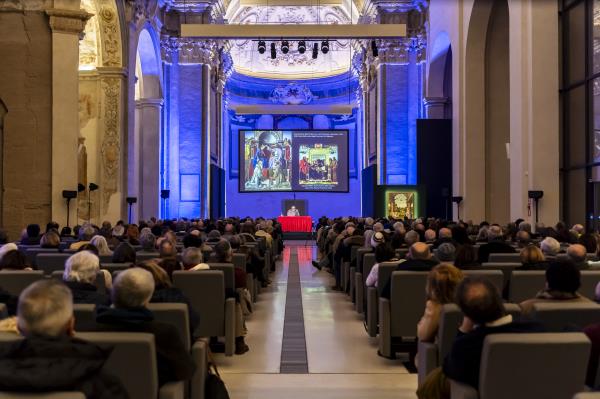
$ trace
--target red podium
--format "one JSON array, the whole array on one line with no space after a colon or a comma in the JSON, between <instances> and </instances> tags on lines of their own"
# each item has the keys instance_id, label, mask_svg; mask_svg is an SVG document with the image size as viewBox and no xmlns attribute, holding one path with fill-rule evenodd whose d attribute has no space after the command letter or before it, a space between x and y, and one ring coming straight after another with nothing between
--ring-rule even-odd
<instances>
[{"instance_id":1,"label":"red podium","mask_svg":"<svg viewBox=\"0 0 600 399\"><path fill-rule=\"evenodd\" d=\"M312 233L312 218L309 216L278 216L278 221L282 226L282 232L301 232Z\"/></svg>"}]
</instances>

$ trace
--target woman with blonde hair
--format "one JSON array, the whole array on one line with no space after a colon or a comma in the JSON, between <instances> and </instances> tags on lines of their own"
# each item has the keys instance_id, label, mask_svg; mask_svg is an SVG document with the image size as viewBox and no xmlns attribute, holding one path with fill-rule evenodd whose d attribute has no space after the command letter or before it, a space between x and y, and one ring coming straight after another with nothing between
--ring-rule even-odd
<instances>
[{"instance_id":1,"label":"woman with blonde hair","mask_svg":"<svg viewBox=\"0 0 600 399\"><path fill-rule=\"evenodd\" d=\"M438 330L442 305L454 302L454 295L455 289L462 280L464 276L461 270L449 264L440 264L432 269L428 276L426 286L426 295L427 299L424 314L419 322L417 326L417 335L419 340L425 342L430 342L434 341Z\"/></svg>"},{"instance_id":2,"label":"woman with blonde hair","mask_svg":"<svg viewBox=\"0 0 600 399\"><path fill-rule=\"evenodd\" d=\"M528 270L545 270L548 264L543 253L540 248L534 245L528 245L522 249L520 253L520 257L522 265L519 269Z\"/></svg>"},{"instance_id":3,"label":"woman with blonde hair","mask_svg":"<svg viewBox=\"0 0 600 399\"><path fill-rule=\"evenodd\" d=\"M100 235L96 235L91 239L90 244L94 245L98 250L98 255L102 256L104 255L111 256L113 255L113 251L109 248L106 238Z\"/></svg>"}]
</instances>

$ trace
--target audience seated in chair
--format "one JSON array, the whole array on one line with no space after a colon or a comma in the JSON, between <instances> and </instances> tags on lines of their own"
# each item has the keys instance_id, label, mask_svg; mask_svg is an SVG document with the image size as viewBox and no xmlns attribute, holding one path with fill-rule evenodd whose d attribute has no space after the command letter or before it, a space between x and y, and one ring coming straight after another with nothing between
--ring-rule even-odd
<instances>
[{"instance_id":1,"label":"audience seated in chair","mask_svg":"<svg viewBox=\"0 0 600 399\"><path fill-rule=\"evenodd\" d=\"M82 246L90 243L90 241L96 233L96 230L90 225L84 225L79 229L78 234L79 240L71 244L69 248L73 250L78 250Z\"/></svg>"},{"instance_id":2,"label":"audience seated in chair","mask_svg":"<svg viewBox=\"0 0 600 399\"><path fill-rule=\"evenodd\" d=\"M529 245L520 250L520 258L522 266L518 270L546 270L549 265L546 261L543 253L537 246L533 245Z\"/></svg>"},{"instance_id":3,"label":"audience seated in chair","mask_svg":"<svg viewBox=\"0 0 600 399\"><path fill-rule=\"evenodd\" d=\"M81 304L110 305L110 297L104 293L98 292L95 282L100 271L98 257L89 251L81 251L69 257L65 263L65 269L63 273L63 280L72 293L74 303ZM104 279L110 278L110 273L104 273Z\"/></svg>"},{"instance_id":4,"label":"audience seated in chair","mask_svg":"<svg viewBox=\"0 0 600 399\"><path fill-rule=\"evenodd\" d=\"M555 259L560 251L560 243L555 238L551 237L547 237L542 240L540 244L540 248L546 260L550 261Z\"/></svg>"},{"instance_id":5,"label":"audience seated in chair","mask_svg":"<svg viewBox=\"0 0 600 399\"><path fill-rule=\"evenodd\" d=\"M421 242L417 242L410 247L406 262L401 263L396 267L395 271L429 271L439 263L436 259L433 259L428 244ZM381 296L385 298L389 298L391 293L391 281L390 279L382 289Z\"/></svg>"},{"instance_id":6,"label":"audience seated in chair","mask_svg":"<svg viewBox=\"0 0 600 399\"><path fill-rule=\"evenodd\" d=\"M480 246L478 253L478 259L480 263L484 263L488 262L490 253L514 253L515 249L509 244L504 240L503 232L501 227L497 225L491 225L487 232L488 243Z\"/></svg>"},{"instance_id":7,"label":"audience seated in chair","mask_svg":"<svg viewBox=\"0 0 600 399\"><path fill-rule=\"evenodd\" d=\"M188 380L193 374L195 367L189 354L186 350L175 327L171 325L155 321L153 314L146 306L150 301L154 293L155 283L151 273L141 268L136 267L120 272L115 279L111 296L113 307L98 307L97 312L97 326L99 331L132 332L145 332L154 334L156 344L159 385L174 381Z\"/></svg>"},{"instance_id":8,"label":"audience seated in chair","mask_svg":"<svg viewBox=\"0 0 600 399\"><path fill-rule=\"evenodd\" d=\"M568 247L566 252L567 254L567 258L580 270L584 270L589 269L589 267L587 259L587 255L585 246L578 244L573 244Z\"/></svg>"},{"instance_id":9,"label":"audience seated in chair","mask_svg":"<svg viewBox=\"0 0 600 399\"><path fill-rule=\"evenodd\" d=\"M32 270L31 266L28 264L26 256L22 252L18 250L11 250L6 253L1 257L0 262L0 270Z\"/></svg>"},{"instance_id":10,"label":"audience seated in chair","mask_svg":"<svg viewBox=\"0 0 600 399\"><path fill-rule=\"evenodd\" d=\"M577 292L581 285L581 273L572 262L564 261L551 261L546 270L546 288L538 293L534 298L525 301L520 304L524 316L532 312L534 304L540 302L556 301L573 302L592 302L588 299Z\"/></svg>"},{"instance_id":11,"label":"audience seated in chair","mask_svg":"<svg viewBox=\"0 0 600 399\"><path fill-rule=\"evenodd\" d=\"M101 256L111 256L113 255L113 251L109 248L106 238L100 235L96 235L91 239L90 244L95 246L98 250L98 254Z\"/></svg>"},{"instance_id":12,"label":"audience seated in chair","mask_svg":"<svg viewBox=\"0 0 600 399\"><path fill-rule=\"evenodd\" d=\"M378 285L379 263L386 262L395 260L395 252L393 248L387 243L384 242L377 245L374 252L375 258L376 263L372 267L370 272L366 279L366 286L371 287L377 287ZM383 233L377 232L374 236L375 239L379 235L383 240Z\"/></svg>"},{"instance_id":13,"label":"audience seated in chair","mask_svg":"<svg viewBox=\"0 0 600 399\"><path fill-rule=\"evenodd\" d=\"M124 242L119 244L115 250L114 249L112 261L114 263L136 263L136 250L128 243Z\"/></svg>"},{"instance_id":14,"label":"audience seated in chair","mask_svg":"<svg viewBox=\"0 0 600 399\"><path fill-rule=\"evenodd\" d=\"M210 269L210 266L208 264L204 263L202 251L196 247L189 247L184 250L182 254L182 264L184 269L189 271L206 270Z\"/></svg>"},{"instance_id":15,"label":"audience seated in chair","mask_svg":"<svg viewBox=\"0 0 600 399\"><path fill-rule=\"evenodd\" d=\"M116 377L103 373L102 368L110 353L110 348L102 348L74 337L74 321L72 296L68 288L58 281L49 279L36 282L23 291L19 298L18 315L18 329L25 339L10 345L1 345L0 350L0 391L26 392L76 391L83 392L88 399L124 399L129 397L121 383Z\"/></svg>"},{"instance_id":16,"label":"audience seated in chair","mask_svg":"<svg viewBox=\"0 0 600 399\"><path fill-rule=\"evenodd\" d=\"M60 238L59 234L55 231L54 230L50 230L43 235L40 240L40 248L54 249L58 249L60 246Z\"/></svg>"},{"instance_id":17,"label":"audience seated in chair","mask_svg":"<svg viewBox=\"0 0 600 399\"><path fill-rule=\"evenodd\" d=\"M419 398L435 399L449 396L449 378L471 386L477 389L479 385L479 375L483 345L486 335L501 333L520 333L543 332L542 326L534 322L520 321L513 321L512 316L506 313L500 294L494 285L486 278L474 277L465 277L456 290L456 301L464 315L463 322L451 349L443 364L442 370L436 369L430 373L417 393Z\"/></svg>"},{"instance_id":18,"label":"audience seated in chair","mask_svg":"<svg viewBox=\"0 0 600 399\"><path fill-rule=\"evenodd\" d=\"M475 269L481 268L481 264L477 260L477 252L474 247L470 244L463 244L458 247L455 255L454 266L462 270Z\"/></svg>"},{"instance_id":19,"label":"audience seated in chair","mask_svg":"<svg viewBox=\"0 0 600 399\"><path fill-rule=\"evenodd\" d=\"M23 231L21 239L20 244L25 245L39 245L41 237L40 234L41 230L39 224L31 224Z\"/></svg>"},{"instance_id":20,"label":"audience seated in chair","mask_svg":"<svg viewBox=\"0 0 600 399\"><path fill-rule=\"evenodd\" d=\"M173 287L171 279L165 270L161 268L157 262L153 260L149 260L138 264L135 266L146 270L152 274L155 284L155 288L152 296L150 300L151 303L183 303L187 305L191 332L193 338L193 333L196 329L200 321L200 318L198 314L192 307L188 299L179 288Z\"/></svg>"}]
</instances>

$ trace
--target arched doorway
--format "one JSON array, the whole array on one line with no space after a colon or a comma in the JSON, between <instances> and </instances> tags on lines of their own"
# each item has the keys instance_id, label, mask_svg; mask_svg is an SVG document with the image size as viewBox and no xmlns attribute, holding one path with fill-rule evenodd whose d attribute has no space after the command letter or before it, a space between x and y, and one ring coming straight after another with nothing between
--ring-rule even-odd
<instances>
[{"instance_id":1,"label":"arched doorway","mask_svg":"<svg viewBox=\"0 0 600 399\"><path fill-rule=\"evenodd\" d=\"M427 96L425 100L428 119L452 119L452 52L452 48L449 36L446 32L441 32L435 39L430 51L428 70L428 79Z\"/></svg>"},{"instance_id":2,"label":"arched doorway","mask_svg":"<svg viewBox=\"0 0 600 399\"><path fill-rule=\"evenodd\" d=\"M158 44L151 28L145 28L140 32L137 46L135 66L135 97L134 130L130 134L128 146L128 191L130 197L137 197L138 202L133 208L132 220L145 219L159 216L160 172L160 145L163 96L161 76L161 67Z\"/></svg>"},{"instance_id":3,"label":"arched doorway","mask_svg":"<svg viewBox=\"0 0 600 399\"><path fill-rule=\"evenodd\" d=\"M466 47L465 68L464 135L460 142L461 162L460 167L463 191L465 198L465 215L470 218L479 220L483 219L503 223L508 222L510 218L510 172L507 147L510 139L509 20L509 9L507 0L475 0L469 24Z\"/></svg>"}]
</instances>

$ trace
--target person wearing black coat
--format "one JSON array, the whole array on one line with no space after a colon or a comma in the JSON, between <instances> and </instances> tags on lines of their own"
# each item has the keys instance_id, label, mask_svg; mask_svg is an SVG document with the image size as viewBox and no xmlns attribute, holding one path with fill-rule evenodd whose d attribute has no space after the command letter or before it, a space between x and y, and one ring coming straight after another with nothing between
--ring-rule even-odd
<instances>
[{"instance_id":1,"label":"person wearing black coat","mask_svg":"<svg viewBox=\"0 0 600 399\"><path fill-rule=\"evenodd\" d=\"M110 306L110 298L107 294L99 292L96 286L92 284L84 282L70 281L65 281L65 283L72 293L73 297L73 302L76 304L94 304L98 306Z\"/></svg>"},{"instance_id":2,"label":"person wearing black coat","mask_svg":"<svg viewBox=\"0 0 600 399\"><path fill-rule=\"evenodd\" d=\"M493 225L488 230L488 244L481 245L478 252L478 259L479 263L484 263L488 262L490 253L516 253L515 249L509 244L505 241L502 235L502 230L499 226Z\"/></svg>"},{"instance_id":3,"label":"person wearing black coat","mask_svg":"<svg viewBox=\"0 0 600 399\"><path fill-rule=\"evenodd\" d=\"M469 385L477 389L479 385L479 377L484 340L487 335L501 333L525 333L544 332L543 328L539 323L524 321L513 321L512 316L506 314L500 293L490 281L481 277L467 277L457 286L456 296L458 304L465 316L457 336L449 353L445 359L442 368L445 376L456 381Z\"/></svg>"},{"instance_id":4,"label":"person wearing black coat","mask_svg":"<svg viewBox=\"0 0 600 399\"><path fill-rule=\"evenodd\" d=\"M23 291L19 299L18 312L18 329L26 337L11 344L0 345L0 391L25 392L80 391L89 399L128 399L129 395L118 378L104 373L102 369L112 349L96 345L73 337L74 333L74 322L72 296L69 289L59 281L52 279L36 281Z\"/></svg>"},{"instance_id":5,"label":"person wearing black coat","mask_svg":"<svg viewBox=\"0 0 600 399\"><path fill-rule=\"evenodd\" d=\"M134 267L121 272L115 279L111 297L114 307L98 307L96 321L98 331L129 332L144 332L153 334L155 338L159 385L163 385L168 382L190 380L195 370L195 366L180 337L179 333L173 325L155 321L153 313L146 307L154 293L155 283L151 273L139 267Z\"/></svg>"},{"instance_id":6,"label":"person wearing black coat","mask_svg":"<svg viewBox=\"0 0 600 399\"><path fill-rule=\"evenodd\" d=\"M408 256L409 256L408 260L401 263L396 267L395 271L429 271L439 263L437 260L433 259L428 244L421 242L417 242L410 247ZM390 298L391 294L391 278L385 284L380 295L384 298Z\"/></svg>"}]
</instances>

